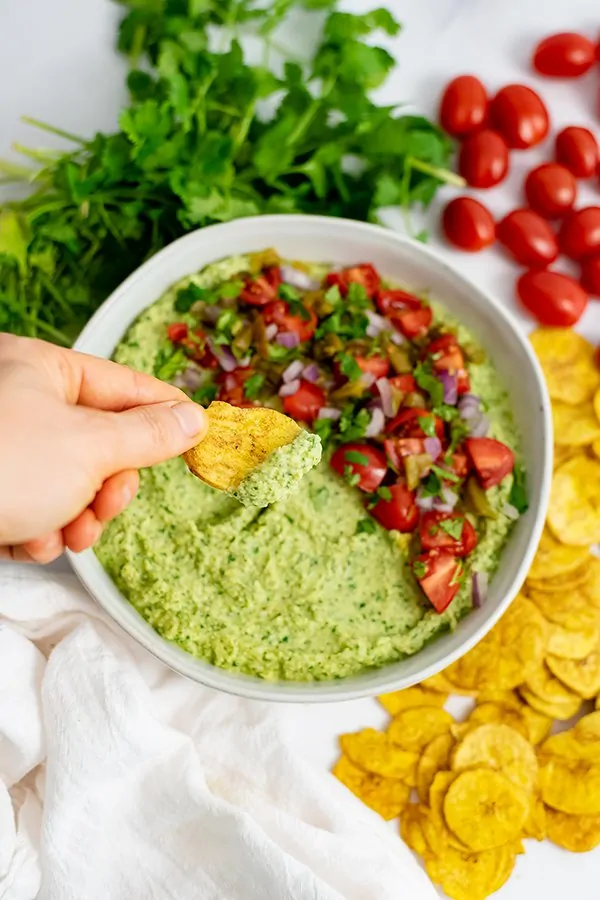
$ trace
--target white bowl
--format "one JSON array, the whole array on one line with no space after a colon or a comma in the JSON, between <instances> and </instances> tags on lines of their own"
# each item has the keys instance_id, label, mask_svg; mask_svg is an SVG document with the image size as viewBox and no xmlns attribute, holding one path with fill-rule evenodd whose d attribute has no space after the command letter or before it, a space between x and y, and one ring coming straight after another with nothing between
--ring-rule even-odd
<instances>
[{"instance_id":1,"label":"white bowl","mask_svg":"<svg viewBox=\"0 0 600 900\"><path fill-rule=\"evenodd\" d=\"M443 635L410 658L353 677L311 683L271 682L224 670L193 657L158 635L142 618L118 590L91 550L69 557L77 575L102 608L145 648L177 672L211 687L252 698L279 701L329 701L349 699L405 688L444 668L478 642L502 615L519 589L531 563L543 528L551 477L552 433L550 406L541 370L528 342L506 310L440 259L433 250L382 228L353 221L321 217L285 215L242 219L193 232L168 246L133 273L100 308L83 331L76 345L77 349L108 359L132 321L179 279L225 257L275 247L283 257L345 265L371 261L387 279L407 285L417 291L428 290L477 333L501 375L510 394L516 423L521 433L528 477L529 510L517 523L489 589L486 603L461 621L455 632Z\"/></svg>"}]
</instances>

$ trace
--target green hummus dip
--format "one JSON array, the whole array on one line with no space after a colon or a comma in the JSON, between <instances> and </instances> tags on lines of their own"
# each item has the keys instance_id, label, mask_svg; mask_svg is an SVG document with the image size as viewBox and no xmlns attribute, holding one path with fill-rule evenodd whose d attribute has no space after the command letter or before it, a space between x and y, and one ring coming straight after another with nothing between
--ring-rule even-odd
<instances>
[{"instance_id":1,"label":"green hummus dip","mask_svg":"<svg viewBox=\"0 0 600 900\"><path fill-rule=\"evenodd\" d=\"M302 480L308 472L319 464L322 454L321 440L318 436L303 429L292 442L275 449L262 464L253 469L230 494L245 506L262 508L281 500L298 489Z\"/></svg>"},{"instance_id":2,"label":"green hummus dip","mask_svg":"<svg viewBox=\"0 0 600 900\"><path fill-rule=\"evenodd\" d=\"M408 564L412 535L384 530L365 511L363 494L347 484L330 469L326 459L303 479L298 491L263 509L243 505L192 477L181 458L142 472L139 494L127 510L108 525L95 553L123 594L160 635L194 655L224 668L264 678L304 681L340 678L399 660L420 650L427 642L453 627L472 608L470 576L446 611L439 615L425 598ZM165 323L174 320L173 305L180 283L140 316L117 349L115 360L151 374L164 341ZM493 437L517 449L519 444L506 394L490 361L471 367L471 390L485 401ZM479 542L467 561L467 570L494 573L513 522L502 514L478 522ZM239 256L216 264L185 282L208 288L249 267L247 259ZM498 511L508 499L512 482L512 475L486 493ZM452 320L462 344L477 345L473 335L462 325ZM447 322L450 318L436 306L436 316Z\"/></svg>"}]
</instances>

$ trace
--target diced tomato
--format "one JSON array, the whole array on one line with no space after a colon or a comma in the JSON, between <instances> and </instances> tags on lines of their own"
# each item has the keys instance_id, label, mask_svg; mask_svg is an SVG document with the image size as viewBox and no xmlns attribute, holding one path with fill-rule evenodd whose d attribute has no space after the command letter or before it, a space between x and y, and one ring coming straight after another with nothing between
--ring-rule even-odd
<instances>
[{"instance_id":1,"label":"diced tomato","mask_svg":"<svg viewBox=\"0 0 600 900\"><path fill-rule=\"evenodd\" d=\"M465 366L464 355L454 335L447 334L441 336L430 343L424 352L424 357L431 357L433 369L437 372L446 371L457 375L457 390L459 394L468 393L470 389L470 378Z\"/></svg>"},{"instance_id":2,"label":"diced tomato","mask_svg":"<svg viewBox=\"0 0 600 900\"><path fill-rule=\"evenodd\" d=\"M250 367L240 367L229 373L223 372L219 373L216 380L221 387L218 396L218 400L240 408L247 408L255 405L247 399L244 392L244 382L254 374L254 369Z\"/></svg>"},{"instance_id":3,"label":"diced tomato","mask_svg":"<svg viewBox=\"0 0 600 900\"><path fill-rule=\"evenodd\" d=\"M419 512L415 500L415 492L408 489L405 484L399 483L389 487L391 499L380 499L370 511L372 516L385 528L389 530L395 530L405 533L411 532L417 527Z\"/></svg>"},{"instance_id":4,"label":"diced tomato","mask_svg":"<svg viewBox=\"0 0 600 900\"><path fill-rule=\"evenodd\" d=\"M408 373L391 377L388 379L393 388L406 394L413 393L418 391L418 386L413 375Z\"/></svg>"},{"instance_id":5,"label":"diced tomato","mask_svg":"<svg viewBox=\"0 0 600 900\"><path fill-rule=\"evenodd\" d=\"M477 544L477 535L469 520L459 513L447 513L433 511L422 514L419 530L422 547L426 551L435 549L448 550L458 557L464 557L471 553ZM458 539L444 529L442 522L462 522L462 531Z\"/></svg>"},{"instance_id":6,"label":"diced tomato","mask_svg":"<svg viewBox=\"0 0 600 900\"><path fill-rule=\"evenodd\" d=\"M400 472L403 467L402 461L405 457L413 455L419 455L425 453L424 439L420 438L388 438L384 440L384 448L388 458L392 466L396 472Z\"/></svg>"},{"instance_id":7,"label":"diced tomato","mask_svg":"<svg viewBox=\"0 0 600 900\"><path fill-rule=\"evenodd\" d=\"M431 308L423 305L420 309L408 311L395 317L394 322L402 333L407 339L411 340L425 336L432 321L433 315Z\"/></svg>"},{"instance_id":8,"label":"diced tomato","mask_svg":"<svg viewBox=\"0 0 600 900\"><path fill-rule=\"evenodd\" d=\"M506 475L513 471L515 459L513 451L507 446L501 442L490 438L468 438L465 442L465 446L482 487L486 490L500 483Z\"/></svg>"},{"instance_id":9,"label":"diced tomato","mask_svg":"<svg viewBox=\"0 0 600 900\"><path fill-rule=\"evenodd\" d=\"M420 555L413 565L417 567L416 577L424 593L438 613L442 613L449 605L456 595L460 587L459 577L462 571L462 564L453 554L443 550L434 549ZM425 568L424 575L417 574L423 567Z\"/></svg>"},{"instance_id":10,"label":"diced tomato","mask_svg":"<svg viewBox=\"0 0 600 900\"><path fill-rule=\"evenodd\" d=\"M471 468L471 463L467 454L463 452L458 451L450 455L452 460L448 467L456 475L460 478L463 479L467 477Z\"/></svg>"},{"instance_id":11,"label":"diced tomato","mask_svg":"<svg viewBox=\"0 0 600 900\"><path fill-rule=\"evenodd\" d=\"M253 306L264 306L277 299L278 289L282 281L279 266L270 266L264 270L259 276L247 280L240 294L240 301Z\"/></svg>"},{"instance_id":12,"label":"diced tomato","mask_svg":"<svg viewBox=\"0 0 600 900\"><path fill-rule=\"evenodd\" d=\"M347 295L350 283L356 283L363 286L369 299L372 299L378 291L381 281L379 274L375 268L370 264L361 264L336 272L332 272L327 275L325 280L327 285L332 286L337 285L343 297Z\"/></svg>"},{"instance_id":13,"label":"diced tomato","mask_svg":"<svg viewBox=\"0 0 600 900\"><path fill-rule=\"evenodd\" d=\"M355 443L348 443L338 448L331 458L330 465L339 475L344 476L349 467L354 475L358 475L360 479L356 485L361 490L371 493L380 486L387 472L388 467L386 457L382 451L367 444ZM367 460L363 463L356 460L355 454Z\"/></svg>"},{"instance_id":14,"label":"diced tomato","mask_svg":"<svg viewBox=\"0 0 600 900\"><path fill-rule=\"evenodd\" d=\"M380 290L377 295L376 300L376 305L380 313L392 320L397 316L409 310L416 310L422 308L422 300L414 294L398 289L393 290Z\"/></svg>"},{"instance_id":15,"label":"diced tomato","mask_svg":"<svg viewBox=\"0 0 600 900\"><path fill-rule=\"evenodd\" d=\"M358 356L354 357L356 362L363 373L372 374L376 379L387 376L390 368L390 363L387 358L379 355L374 355L369 357L364 357Z\"/></svg>"},{"instance_id":16,"label":"diced tomato","mask_svg":"<svg viewBox=\"0 0 600 900\"><path fill-rule=\"evenodd\" d=\"M301 379L299 390L294 394L284 398L283 403L285 413L298 421L313 422L317 417L320 409L325 406L326 398L324 390L317 385Z\"/></svg>"},{"instance_id":17,"label":"diced tomato","mask_svg":"<svg viewBox=\"0 0 600 900\"><path fill-rule=\"evenodd\" d=\"M304 307L305 315L293 314L288 303L282 300L278 300L268 303L264 308L262 314L266 325L275 324L279 331L296 333L301 343L307 341L313 337L318 323L318 318L314 310Z\"/></svg>"},{"instance_id":18,"label":"diced tomato","mask_svg":"<svg viewBox=\"0 0 600 900\"><path fill-rule=\"evenodd\" d=\"M177 322L169 325L167 329L167 335L170 341L174 343L178 343L188 336L188 327L186 323L182 322Z\"/></svg>"},{"instance_id":19,"label":"diced tomato","mask_svg":"<svg viewBox=\"0 0 600 900\"><path fill-rule=\"evenodd\" d=\"M438 438L443 439L445 435L444 427L444 423L442 419L423 408L415 407L402 408L397 416L389 422L386 428L386 434L394 434L400 437L419 438L425 438L426 434L419 423L419 419L424 417L427 418L433 417L435 421L435 431Z\"/></svg>"}]
</instances>

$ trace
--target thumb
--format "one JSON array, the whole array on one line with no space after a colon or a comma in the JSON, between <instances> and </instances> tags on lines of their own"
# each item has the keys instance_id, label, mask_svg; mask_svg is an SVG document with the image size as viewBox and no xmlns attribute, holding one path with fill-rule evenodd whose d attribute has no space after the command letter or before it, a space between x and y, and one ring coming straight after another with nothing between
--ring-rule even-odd
<instances>
[{"instance_id":1,"label":"thumb","mask_svg":"<svg viewBox=\"0 0 600 900\"><path fill-rule=\"evenodd\" d=\"M117 413L109 412L97 413L102 420L103 435L101 453L104 477L119 471L147 467L177 456L189 449L204 437L208 427L208 420L204 408L191 401L169 401L161 403L140 406Z\"/></svg>"}]
</instances>

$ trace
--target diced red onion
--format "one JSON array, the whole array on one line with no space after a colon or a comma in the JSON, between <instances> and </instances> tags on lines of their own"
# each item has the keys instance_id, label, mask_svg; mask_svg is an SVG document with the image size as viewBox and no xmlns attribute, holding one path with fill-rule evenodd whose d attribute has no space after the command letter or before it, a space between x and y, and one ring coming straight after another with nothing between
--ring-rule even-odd
<instances>
[{"instance_id":1,"label":"diced red onion","mask_svg":"<svg viewBox=\"0 0 600 900\"><path fill-rule=\"evenodd\" d=\"M267 340L272 341L277 335L278 331L278 327L275 323L271 323L265 327L265 335Z\"/></svg>"},{"instance_id":2,"label":"diced red onion","mask_svg":"<svg viewBox=\"0 0 600 900\"><path fill-rule=\"evenodd\" d=\"M203 379L203 372L195 366L188 366L188 368L182 373L181 378L184 386L193 391L199 387Z\"/></svg>"},{"instance_id":3,"label":"diced red onion","mask_svg":"<svg viewBox=\"0 0 600 900\"><path fill-rule=\"evenodd\" d=\"M394 407L392 386L387 378L383 377L376 380L375 383L381 399L383 412L387 419L395 416Z\"/></svg>"},{"instance_id":4,"label":"diced red onion","mask_svg":"<svg viewBox=\"0 0 600 900\"><path fill-rule=\"evenodd\" d=\"M374 338L380 335L381 333L389 328L389 324L385 318L371 310L367 309L365 312L369 322L366 332L368 336Z\"/></svg>"},{"instance_id":5,"label":"diced red onion","mask_svg":"<svg viewBox=\"0 0 600 900\"><path fill-rule=\"evenodd\" d=\"M290 331L278 332L275 339L278 344L288 349L292 349L298 346L300 342L299 334Z\"/></svg>"},{"instance_id":6,"label":"diced red onion","mask_svg":"<svg viewBox=\"0 0 600 900\"><path fill-rule=\"evenodd\" d=\"M359 379L360 384L366 389L368 389L375 383L376 379L373 373L368 372L364 372Z\"/></svg>"},{"instance_id":7,"label":"diced red onion","mask_svg":"<svg viewBox=\"0 0 600 900\"><path fill-rule=\"evenodd\" d=\"M450 513L454 510L458 497L455 493L446 488L442 488L442 498L436 497L434 498L433 509L438 512L446 513Z\"/></svg>"},{"instance_id":8,"label":"diced red onion","mask_svg":"<svg viewBox=\"0 0 600 900\"><path fill-rule=\"evenodd\" d=\"M515 521L520 517L520 514L516 507L509 503L505 503L503 506L501 511L503 515L512 520Z\"/></svg>"},{"instance_id":9,"label":"diced red onion","mask_svg":"<svg viewBox=\"0 0 600 900\"><path fill-rule=\"evenodd\" d=\"M429 511L433 510L434 502L435 497L431 496L424 496L419 489L416 498L416 505L423 511Z\"/></svg>"},{"instance_id":10,"label":"diced red onion","mask_svg":"<svg viewBox=\"0 0 600 900\"><path fill-rule=\"evenodd\" d=\"M471 437L478 438L485 437L488 433L490 425L489 419L486 416L482 415L476 420L469 420L469 433Z\"/></svg>"},{"instance_id":11,"label":"diced red onion","mask_svg":"<svg viewBox=\"0 0 600 900\"><path fill-rule=\"evenodd\" d=\"M284 397L293 396L299 389L301 383L299 379L296 379L283 384L278 391L279 397Z\"/></svg>"},{"instance_id":12,"label":"diced red onion","mask_svg":"<svg viewBox=\"0 0 600 900\"><path fill-rule=\"evenodd\" d=\"M280 268L282 280L286 283L300 290L306 291L317 290L320 286L320 282L313 278L305 272L283 263Z\"/></svg>"},{"instance_id":13,"label":"diced red onion","mask_svg":"<svg viewBox=\"0 0 600 900\"><path fill-rule=\"evenodd\" d=\"M240 368L244 368L248 367L252 359L252 355L248 355L237 361Z\"/></svg>"},{"instance_id":14,"label":"diced red onion","mask_svg":"<svg viewBox=\"0 0 600 900\"><path fill-rule=\"evenodd\" d=\"M472 576L472 598L473 606L477 608L481 608L485 601L487 596L489 577L487 572L474 572Z\"/></svg>"},{"instance_id":15,"label":"diced red onion","mask_svg":"<svg viewBox=\"0 0 600 900\"><path fill-rule=\"evenodd\" d=\"M210 349L222 368L226 372L231 372L240 366L240 363L238 362L229 348L223 345L217 345L212 340L207 341Z\"/></svg>"},{"instance_id":16,"label":"diced red onion","mask_svg":"<svg viewBox=\"0 0 600 900\"><path fill-rule=\"evenodd\" d=\"M307 381L313 383L317 382L320 376L320 371L318 366L314 363L310 363L303 368L302 377Z\"/></svg>"},{"instance_id":17,"label":"diced red onion","mask_svg":"<svg viewBox=\"0 0 600 900\"><path fill-rule=\"evenodd\" d=\"M437 376L443 387L444 393L444 403L451 405L456 405L458 398L458 390L457 392L458 380L457 375L444 370L438 373Z\"/></svg>"},{"instance_id":18,"label":"diced red onion","mask_svg":"<svg viewBox=\"0 0 600 900\"><path fill-rule=\"evenodd\" d=\"M424 441L425 452L431 457L434 462L438 458L441 453L442 449L441 441L436 437L427 437Z\"/></svg>"},{"instance_id":19,"label":"diced red onion","mask_svg":"<svg viewBox=\"0 0 600 900\"><path fill-rule=\"evenodd\" d=\"M383 431L385 424L385 417L382 410L378 408L374 408L371 415L371 420L365 431L365 437L370 438L376 437L378 435Z\"/></svg>"},{"instance_id":20,"label":"diced red onion","mask_svg":"<svg viewBox=\"0 0 600 900\"><path fill-rule=\"evenodd\" d=\"M304 366L301 360L293 360L282 373L282 380L285 384L291 382L299 378L303 371Z\"/></svg>"},{"instance_id":21,"label":"diced red onion","mask_svg":"<svg viewBox=\"0 0 600 900\"><path fill-rule=\"evenodd\" d=\"M333 421L338 420L341 416L341 410L331 407L322 407L319 411L317 417L319 419L329 419Z\"/></svg>"},{"instance_id":22,"label":"diced red onion","mask_svg":"<svg viewBox=\"0 0 600 900\"><path fill-rule=\"evenodd\" d=\"M401 333L397 331L393 331L390 336L390 340L397 346L403 345L405 342L405 338Z\"/></svg>"},{"instance_id":23,"label":"diced red onion","mask_svg":"<svg viewBox=\"0 0 600 900\"><path fill-rule=\"evenodd\" d=\"M458 407L461 418L466 420L474 418L480 414L481 410L481 402L480 398L472 394L464 394L458 402Z\"/></svg>"}]
</instances>

